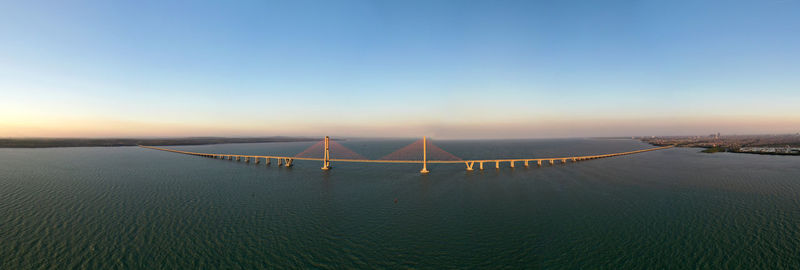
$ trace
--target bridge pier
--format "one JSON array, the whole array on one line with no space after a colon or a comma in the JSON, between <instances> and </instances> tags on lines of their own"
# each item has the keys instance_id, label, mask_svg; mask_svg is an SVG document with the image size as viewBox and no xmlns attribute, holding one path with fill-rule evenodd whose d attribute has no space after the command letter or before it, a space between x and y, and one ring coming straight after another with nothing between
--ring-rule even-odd
<instances>
[{"instance_id":1,"label":"bridge pier","mask_svg":"<svg viewBox=\"0 0 800 270\"><path fill-rule=\"evenodd\" d=\"M542 160L537 160L537 166L541 167L542 165Z\"/></svg>"},{"instance_id":2,"label":"bridge pier","mask_svg":"<svg viewBox=\"0 0 800 270\"><path fill-rule=\"evenodd\" d=\"M293 160L292 158L286 158L285 163L284 167L285 166L286 167L290 167L294 164L292 164Z\"/></svg>"},{"instance_id":3,"label":"bridge pier","mask_svg":"<svg viewBox=\"0 0 800 270\"><path fill-rule=\"evenodd\" d=\"M282 164L282 158L277 158L278 163L277 165L278 167L282 166L283 162Z\"/></svg>"},{"instance_id":4,"label":"bridge pier","mask_svg":"<svg viewBox=\"0 0 800 270\"><path fill-rule=\"evenodd\" d=\"M258 157L254 157L254 162L255 164L259 164L260 163L260 159Z\"/></svg>"},{"instance_id":5,"label":"bridge pier","mask_svg":"<svg viewBox=\"0 0 800 270\"><path fill-rule=\"evenodd\" d=\"M270 166L271 160L269 157L266 157L265 160L265 165L266 167Z\"/></svg>"},{"instance_id":6,"label":"bridge pier","mask_svg":"<svg viewBox=\"0 0 800 270\"><path fill-rule=\"evenodd\" d=\"M553 159L550 159L549 161L550 165L554 165L555 163Z\"/></svg>"},{"instance_id":7,"label":"bridge pier","mask_svg":"<svg viewBox=\"0 0 800 270\"><path fill-rule=\"evenodd\" d=\"M479 162L479 168L480 170L484 170L484 165L483 167L484 163L485 162L480 161L482 162Z\"/></svg>"},{"instance_id":8,"label":"bridge pier","mask_svg":"<svg viewBox=\"0 0 800 270\"><path fill-rule=\"evenodd\" d=\"M577 160L577 159L573 157L572 159L573 163L578 161Z\"/></svg>"},{"instance_id":9,"label":"bridge pier","mask_svg":"<svg viewBox=\"0 0 800 270\"><path fill-rule=\"evenodd\" d=\"M524 165L526 168L529 167L529 160L525 160L524 163Z\"/></svg>"},{"instance_id":10,"label":"bridge pier","mask_svg":"<svg viewBox=\"0 0 800 270\"><path fill-rule=\"evenodd\" d=\"M241 157L240 156L236 156L236 161L238 161L236 162L241 161Z\"/></svg>"},{"instance_id":11,"label":"bridge pier","mask_svg":"<svg viewBox=\"0 0 800 270\"><path fill-rule=\"evenodd\" d=\"M562 164L566 164L567 163L567 159L562 159L561 162Z\"/></svg>"},{"instance_id":12,"label":"bridge pier","mask_svg":"<svg viewBox=\"0 0 800 270\"><path fill-rule=\"evenodd\" d=\"M245 157L245 162L248 163L250 162L250 157Z\"/></svg>"},{"instance_id":13,"label":"bridge pier","mask_svg":"<svg viewBox=\"0 0 800 270\"><path fill-rule=\"evenodd\" d=\"M473 168L474 162L465 162L466 164L466 168L467 166L466 170L469 171L473 171Z\"/></svg>"},{"instance_id":14,"label":"bridge pier","mask_svg":"<svg viewBox=\"0 0 800 270\"><path fill-rule=\"evenodd\" d=\"M510 168L515 168L515 161L510 161Z\"/></svg>"}]
</instances>

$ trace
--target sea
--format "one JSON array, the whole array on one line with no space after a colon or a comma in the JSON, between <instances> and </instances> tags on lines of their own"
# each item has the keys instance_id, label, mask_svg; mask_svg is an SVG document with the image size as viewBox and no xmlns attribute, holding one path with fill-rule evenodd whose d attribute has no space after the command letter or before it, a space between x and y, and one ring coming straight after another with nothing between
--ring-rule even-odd
<instances>
[{"instance_id":1,"label":"sea","mask_svg":"<svg viewBox=\"0 0 800 270\"><path fill-rule=\"evenodd\" d=\"M544 166L502 163L498 170L490 163L482 170L467 171L465 164L428 164L429 174L420 174L421 164L332 163L332 170L321 170L322 162L296 160L291 167L240 162L199 157L136 147L80 147L76 148L0 149L0 269L796 269L800 267L800 157L722 153L706 154L695 148L673 148L630 155ZM536 140L432 140L436 146L462 159L538 158L623 152L654 147L634 139L584 139ZM292 156L313 146L316 142L286 142L167 147L193 152ZM350 139L335 142L367 158L377 159L416 141L412 139Z\"/></svg>"}]
</instances>

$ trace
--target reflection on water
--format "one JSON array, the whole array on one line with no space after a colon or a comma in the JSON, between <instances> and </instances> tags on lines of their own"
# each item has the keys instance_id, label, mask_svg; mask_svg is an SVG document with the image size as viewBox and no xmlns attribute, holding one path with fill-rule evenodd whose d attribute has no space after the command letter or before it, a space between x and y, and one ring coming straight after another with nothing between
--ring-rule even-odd
<instances>
[{"instance_id":1,"label":"reflection on water","mask_svg":"<svg viewBox=\"0 0 800 270\"><path fill-rule=\"evenodd\" d=\"M109 148L0 149L0 269L41 268L139 269L214 268L272 268L279 267L334 268L482 267L543 268L629 267L634 268L694 268L711 266L753 268L795 267L800 264L800 159L796 157L698 153L698 149L671 149L556 166L504 168L467 172L461 164L431 164L429 175L419 175L418 164L335 164L332 171L321 171L319 162L296 161L295 167L287 168L202 158L131 147ZM581 140L435 141L438 146L462 158L542 157L619 152L651 147L635 140ZM314 142L178 146L182 150L222 153L295 155ZM414 140L352 140L339 143L368 158L379 158L410 143Z\"/></svg>"}]
</instances>

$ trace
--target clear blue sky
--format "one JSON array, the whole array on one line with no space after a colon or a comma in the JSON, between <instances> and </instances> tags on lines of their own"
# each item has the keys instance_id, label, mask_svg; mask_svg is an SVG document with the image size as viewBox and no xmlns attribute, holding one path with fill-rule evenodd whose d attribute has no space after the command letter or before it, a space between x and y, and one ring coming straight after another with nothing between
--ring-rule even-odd
<instances>
[{"instance_id":1,"label":"clear blue sky","mask_svg":"<svg viewBox=\"0 0 800 270\"><path fill-rule=\"evenodd\" d=\"M730 133L800 132L800 12L800 0L764 1L126 1L0 1L0 137L31 136L174 136L197 135L244 136L271 135L406 136L429 135L445 138L500 137L544 137Z\"/></svg>"}]
</instances>

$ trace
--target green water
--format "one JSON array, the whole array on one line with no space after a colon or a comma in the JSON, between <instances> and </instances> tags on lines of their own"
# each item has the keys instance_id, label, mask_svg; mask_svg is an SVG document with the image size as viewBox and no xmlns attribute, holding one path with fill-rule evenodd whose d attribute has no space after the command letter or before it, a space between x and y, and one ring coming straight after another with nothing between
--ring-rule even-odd
<instances>
[{"instance_id":1,"label":"green water","mask_svg":"<svg viewBox=\"0 0 800 270\"><path fill-rule=\"evenodd\" d=\"M297 161L293 169L203 158L132 147L110 148L0 149L0 269L172 269L345 268L536 268L677 269L720 268L725 269L796 268L800 265L800 158L723 153L705 154L696 149L671 149L556 166L490 169L466 173L463 165L432 165L430 175L420 176L418 165L338 164L328 173L319 169L322 163ZM438 146L462 158L520 156L553 156L627 151L650 147L633 140L535 140L527 141L473 141L436 142ZM296 154L312 144L307 142L173 147L190 151L265 154ZM347 141L342 144L370 158L380 157L412 141Z\"/></svg>"}]
</instances>

